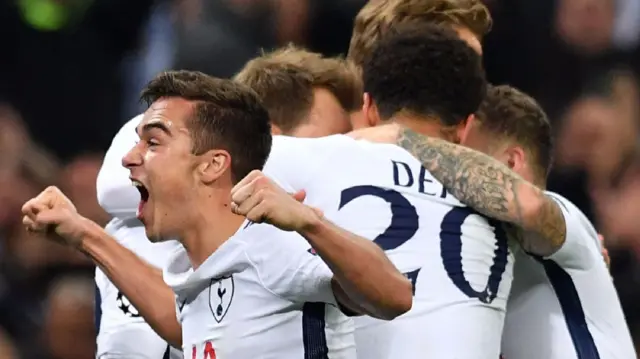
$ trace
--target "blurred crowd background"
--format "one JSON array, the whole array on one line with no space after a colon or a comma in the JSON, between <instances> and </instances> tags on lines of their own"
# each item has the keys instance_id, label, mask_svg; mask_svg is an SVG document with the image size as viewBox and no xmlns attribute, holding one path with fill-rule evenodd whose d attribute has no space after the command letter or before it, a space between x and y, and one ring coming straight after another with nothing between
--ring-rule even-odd
<instances>
[{"instance_id":1,"label":"blurred crowd background","mask_svg":"<svg viewBox=\"0 0 640 359\"><path fill-rule=\"evenodd\" d=\"M20 206L50 183L58 185L71 197L81 213L103 225L109 219L95 201L95 180L105 150L121 124L142 110L137 100L138 91L158 71L173 68L199 70L220 77L231 76L262 49L270 49L292 42L329 55L343 55L348 46L353 18L366 0L0 0L0 358L90 359L94 356L95 334L93 322L93 265L82 256L55 243L28 236L20 225ZM549 186L578 204L605 235L612 258L612 272L634 336L640 344L640 222L640 158L637 153L640 118L640 0L485 0L494 15L494 28L485 41L485 63L490 82L514 85L534 96L543 105L553 122L557 140L556 165Z\"/></svg>"}]
</instances>

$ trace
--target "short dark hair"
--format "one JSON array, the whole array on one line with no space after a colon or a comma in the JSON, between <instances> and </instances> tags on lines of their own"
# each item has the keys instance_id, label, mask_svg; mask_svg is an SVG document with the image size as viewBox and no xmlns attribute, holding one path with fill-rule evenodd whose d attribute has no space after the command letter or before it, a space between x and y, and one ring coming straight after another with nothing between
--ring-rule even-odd
<instances>
[{"instance_id":1,"label":"short dark hair","mask_svg":"<svg viewBox=\"0 0 640 359\"><path fill-rule=\"evenodd\" d=\"M255 169L262 169L270 152L272 140L268 113L253 90L232 80L215 78L200 72L180 70L162 72L149 82L142 92L140 99L150 105L163 97L177 97L195 102L193 113L186 122L192 138L193 144L192 153L199 154L217 148L227 150L231 156L231 174L235 183Z\"/></svg>"},{"instance_id":2,"label":"short dark hair","mask_svg":"<svg viewBox=\"0 0 640 359\"><path fill-rule=\"evenodd\" d=\"M489 87L485 99L481 105L477 115L480 122L481 130L504 139L509 139L515 141L531 154L533 158L531 162L537 169L541 178L546 179L552 166L554 147L551 124L546 114L539 104L533 98L513 87L505 85Z\"/></svg>"},{"instance_id":3,"label":"short dark hair","mask_svg":"<svg viewBox=\"0 0 640 359\"><path fill-rule=\"evenodd\" d=\"M486 92L487 85L480 57L467 43L460 39L451 27L432 24L413 24L395 28L386 36L382 38L364 64L363 71L364 88L375 102L382 117L386 119L401 111L405 111L422 116L439 118L446 126L457 125L476 112Z\"/></svg>"},{"instance_id":4,"label":"short dark hair","mask_svg":"<svg viewBox=\"0 0 640 359\"><path fill-rule=\"evenodd\" d=\"M314 89L324 88L333 94L345 111L352 112L361 109L362 103L362 85L360 75L352 64L340 58L326 58L320 54L290 45L269 53L265 53L249 61L234 79L252 88L260 97L263 103L269 112L272 122L276 125L285 133L289 133L293 131L301 124L306 122L314 100Z\"/></svg>"}]
</instances>

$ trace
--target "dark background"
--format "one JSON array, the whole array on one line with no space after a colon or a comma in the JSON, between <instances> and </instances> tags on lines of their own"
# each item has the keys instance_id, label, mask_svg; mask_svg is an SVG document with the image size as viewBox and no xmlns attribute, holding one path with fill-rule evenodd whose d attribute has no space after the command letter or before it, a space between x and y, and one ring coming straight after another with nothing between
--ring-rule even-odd
<instances>
[{"instance_id":1,"label":"dark background","mask_svg":"<svg viewBox=\"0 0 640 359\"><path fill-rule=\"evenodd\" d=\"M217 76L231 76L262 48L269 49L292 41L329 55L344 54L348 46L353 18L364 0L135 0L0 0L0 359L29 358L92 359L94 351L92 264L80 255L52 243L27 236L20 225L19 206L49 184L57 184L70 196L82 214L102 224L109 220L95 201L95 179L105 150L121 124L142 110L136 99L139 89L158 71L171 68L199 70ZM552 118L557 138L556 164L549 186L578 204L599 227L612 254L612 271L634 337L640 341L640 313L636 304L640 298L640 269L637 258L640 251L640 172L636 153L640 115L638 79L640 72L640 0L487 0L495 19L494 29L485 42L485 61L489 79L495 83L510 83L537 98Z\"/></svg>"}]
</instances>

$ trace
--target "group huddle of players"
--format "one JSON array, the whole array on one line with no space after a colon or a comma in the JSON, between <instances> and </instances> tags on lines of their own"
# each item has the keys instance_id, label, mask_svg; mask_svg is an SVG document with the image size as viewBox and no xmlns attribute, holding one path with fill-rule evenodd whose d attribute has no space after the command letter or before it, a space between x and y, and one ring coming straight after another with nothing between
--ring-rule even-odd
<instances>
[{"instance_id":1,"label":"group huddle of players","mask_svg":"<svg viewBox=\"0 0 640 359\"><path fill-rule=\"evenodd\" d=\"M463 359L628 359L637 357L604 259L597 232L578 208L563 197L544 190L552 153L551 129L545 114L532 98L512 87L487 85L482 67L481 40L491 27L491 16L480 0L381 0L368 3L358 14L347 60L333 59L291 47L252 59L233 80L217 79L197 72L171 71L158 74L141 93L150 108L126 124L113 140L98 178L98 201L114 218L104 229L78 214L70 200L52 186L23 206L25 227L34 232L54 231L68 244L87 254L96 264L98 345L97 358L288 359L408 359L412 358Z\"/></svg>"}]
</instances>

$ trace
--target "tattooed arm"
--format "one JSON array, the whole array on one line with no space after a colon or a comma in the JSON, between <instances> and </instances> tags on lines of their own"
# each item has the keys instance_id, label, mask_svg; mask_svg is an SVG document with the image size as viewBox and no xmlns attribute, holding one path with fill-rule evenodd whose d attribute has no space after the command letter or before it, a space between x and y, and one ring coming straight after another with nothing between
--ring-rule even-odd
<instances>
[{"instance_id":1,"label":"tattooed arm","mask_svg":"<svg viewBox=\"0 0 640 359\"><path fill-rule=\"evenodd\" d=\"M544 191L524 179L494 158L474 150L439 139L423 136L407 128L402 128L397 139L397 144L411 153L422 162L423 166L457 198L484 215L516 225L524 231L524 235L518 236L525 250L543 256L551 255L561 247L566 238L566 225L563 213L556 201L546 195Z\"/></svg>"}]
</instances>

